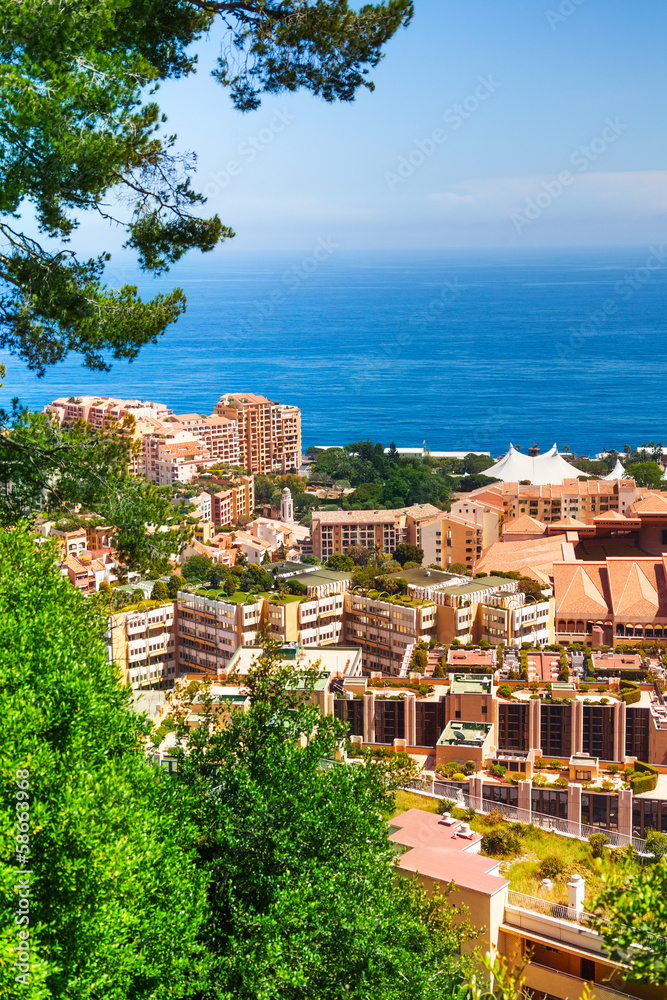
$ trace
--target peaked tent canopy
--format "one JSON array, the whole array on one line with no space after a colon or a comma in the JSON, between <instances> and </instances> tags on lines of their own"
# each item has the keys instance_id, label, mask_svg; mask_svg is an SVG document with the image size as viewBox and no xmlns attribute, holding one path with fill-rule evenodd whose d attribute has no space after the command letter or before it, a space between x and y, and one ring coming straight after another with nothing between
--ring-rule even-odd
<instances>
[{"instance_id":1,"label":"peaked tent canopy","mask_svg":"<svg viewBox=\"0 0 667 1000\"><path fill-rule=\"evenodd\" d=\"M624 479L626 476L624 468L618 457L616 463L612 471L607 475L602 478L606 481L610 481L620 479Z\"/></svg>"},{"instance_id":2,"label":"peaked tent canopy","mask_svg":"<svg viewBox=\"0 0 667 1000\"><path fill-rule=\"evenodd\" d=\"M508 452L491 468L484 470L484 475L506 482L515 482L528 481L534 485L562 485L566 479L576 479L580 472L562 458L558 451L556 443L546 454L531 457L518 452L511 443Z\"/></svg>"}]
</instances>

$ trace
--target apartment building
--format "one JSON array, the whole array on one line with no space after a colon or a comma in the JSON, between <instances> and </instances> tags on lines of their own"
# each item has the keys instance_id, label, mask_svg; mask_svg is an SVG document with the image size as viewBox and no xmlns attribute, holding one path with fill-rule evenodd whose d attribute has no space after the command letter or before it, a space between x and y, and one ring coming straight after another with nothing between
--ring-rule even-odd
<instances>
[{"instance_id":1,"label":"apartment building","mask_svg":"<svg viewBox=\"0 0 667 1000\"><path fill-rule=\"evenodd\" d=\"M464 564L470 573L474 572L477 559L481 556L484 542L483 529L453 514L440 515L422 523L416 530L416 543L424 552L423 563L428 566L435 565L446 569L454 563Z\"/></svg>"},{"instance_id":2,"label":"apartment building","mask_svg":"<svg viewBox=\"0 0 667 1000\"><path fill-rule=\"evenodd\" d=\"M394 552L398 544L405 542L419 544L416 540L422 525L441 512L434 505L425 504L387 510L313 511L311 532L313 543L313 551L322 561L335 553L345 553L351 546L360 546L390 554Z\"/></svg>"},{"instance_id":3,"label":"apartment building","mask_svg":"<svg viewBox=\"0 0 667 1000\"><path fill-rule=\"evenodd\" d=\"M218 462L223 462L235 466L240 465L240 457L238 427L236 420L225 416L215 414L210 416L195 414L175 415L174 419L181 427L189 431L199 439L206 448L210 456Z\"/></svg>"},{"instance_id":4,"label":"apartment building","mask_svg":"<svg viewBox=\"0 0 667 1000\"><path fill-rule=\"evenodd\" d=\"M636 501L649 492L645 489L637 487L633 480L598 481L590 480L567 479L560 485L531 486L513 482L496 483L471 492L466 499L470 502L487 504L502 508L508 518L528 514L545 523L554 522L569 516L589 525L595 516L601 512L614 511L624 515Z\"/></svg>"},{"instance_id":5,"label":"apartment building","mask_svg":"<svg viewBox=\"0 0 667 1000\"><path fill-rule=\"evenodd\" d=\"M114 422L119 424L125 415L130 415L138 421L143 420L164 421L173 414L164 404L138 400L130 400L107 396L80 396L60 397L45 407L44 412L48 413L60 423L71 423L82 421L101 429Z\"/></svg>"},{"instance_id":6,"label":"apartment building","mask_svg":"<svg viewBox=\"0 0 667 1000\"><path fill-rule=\"evenodd\" d=\"M299 408L279 403L258 395L239 393L227 393L222 396L215 407L215 414L237 422L238 430L240 463L249 473L260 474L280 472L286 473L293 469L297 471L301 464L301 416Z\"/></svg>"},{"instance_id":7,"label":"apartment building","mask_svg":"<svg viewBox=\"0 0 667 1000\"><path fill-rule=\"evenodd\" d=\"M107 642L109 659L120 667L121 682L135 689L166 689L172 687L179 673L176 652L175 615L175 603L167 603L159 607L144 611L123 611L110 615Z\"/></svg>"},{"instance_id":8,"label":"apartment building","mask_svg":"<svg viewBox=\"0 0 667 1000\"><path fill-rule=\"evenodd\" d=\"M250 517L255 507L254 476L239 475L222 480L205 479L211 494L211 519L217 527L224 527L237 524L240 517Z\"/></svg>"},{"instance_id":9,"label":"apartment building","mask_svg":"<svg viewBox=\"0 0 667 1000\"><path fill-rule=\"evenodd\" d=\"M255 645L263 619L264 599L248 595L244 602L218 600L180 591L177 597L176 626L178 646L179 670L190 673L200 673L215 676L224 669L240 645Z\"/></svg>"},{"instance_id":10,"label":"apartment building","mask_svg":"<svg viewBox=\"0 0 667 1000\"><path fill-rule=\"evenodd\" d=\"M415 569L394 574L408 579L410 592L421 598L432 600L437 606L437 637L440 642L450 643L455 639L464 644L485 640L493 645L520 646L523 642L543 646L554 642L554 600L549 595L539 602L520 592L518 582L501 577L488 576L473 580L467 579L459 582L439 577L434 570Z\"/></svg>"},{"instance_id":11,"label":"apartment building","mask_svg":"<svg viewBox=\"0 0 667 1000\"><path fill-rule=\"evenodd\" d=\"M361 646L364 669L397 675L406 669L414 644L422 640L429 641L436 636L436 606L432 601L410 597L370 596L375 593L363 594L355 591L345 594L344 643Z\"/></svg>"},{"instance_id":12,"label":"apartment building","mask_svg":"<svg viewBox=\"0 0 667 1000\"><path fill-rule=\"evenodd\" d=\"M170 486L177 482L188 483L201 471L215 464L206 447L198 437L189 431L177 429L144 436L143 447L144 476L148 481L160 486Z\"/></svg>"}]
</instances>

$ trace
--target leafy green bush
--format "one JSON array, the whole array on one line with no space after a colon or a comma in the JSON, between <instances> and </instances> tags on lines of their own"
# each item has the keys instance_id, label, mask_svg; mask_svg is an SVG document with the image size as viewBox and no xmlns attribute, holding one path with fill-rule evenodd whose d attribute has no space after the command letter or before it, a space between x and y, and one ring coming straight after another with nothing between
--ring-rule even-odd
<instances>
[{"instance_id":1,"label":"leafy green bush","mask_svg":"<svg viewBox=\"0 0 667 1000\"><path fill-rule=\"evenodd\" d=\"M436 812L442 815L442 814L447 813L451 813L456 804L454 800L446 799L446 798L441 800L438 804Z\"/></svg>"},{"instance_id":2,"label":"leafy green bush","mask_svg":"<svg viewBox=\"0 0 667 1000\"><path fill-rule=\"evenodd\" d=\"M651 829L646 833L646 850L653 855L653 861L657 862L667 855L667 836L659 831Z\"/></svg>"},{"instance_id":3,"label":"leafy green bush","mask_svg":"<svg viewBox=\"0 0 667 1000\"><path fill-rule=\"evenodd\" d=\"M489 772L495 777L500 778L504 778L507 772L507 768L502 765L498 764L491 764L489 768Z\"/></svg>"},{"instance_id":4,"label":"leafy green bush","mask_svg":"<svg viewBox=\"0 0 667 1000\"><path fill-rule=\"evenodd\" d=\"M521 844L518 836L510 830L496 829L484 835L481 845L482 850L487 856L498 857L504 857L518 854L521 849Z\"/></svg>"},{"instance_id":5,"label":"leafy green bush","mask_svg":"<svg viewBox=\"0 0 667 1000\"><path fill-rule=\"evenodd\" d=\"M536 875L541 879L548 878L552 879L561 877L565 870L565 862L558 854L552 853L546 855L540 863L536 871Z\"/></svg>"},{"instance_id":6,"label":"leafy green bush","mask_svg":"<svg viewBox=\"0 0 667 1000\"><path fill-rule=\"evenodd\" d=\"M591 850L592 858L602 858L604 854L604 850L609 842L604 833L600 832L601 833L594 833L589 835L588 840Z\"/></svg>"},{"instance_id":7,"label":"leafy green bush","mask_svg":"<svg viewBox=\"0 0 667 1000\"><path fill-rule=\"evenodd\" d=\"M606 769L608 773L614 775L618 774L619 770L619 765L616 763L610 763Z\"/></svg>"},{"instance_id":8,"label":"leafy green bush","mask_svg":"<svg viewBox=\"0 0 667 1000\"><path fill-rule=\"evenodd\" d=\"M548 763L546 759L540 756L537 756L534 761L534 767L539 770L544 769L548 767Z\"/></svg>"},{"instance_id":9,"label":"leafy green bush","mask_svg":"<svg viewBox=\"0 0 667 1000\"><path fill-rule=\"evenodd\" d=\"M501 684L498 689L498 696L502 698L509 699L512 697L512 690L509 684Z\"/></svg>"},{"instance_id":10,"label":"leafy green bush","mask_svg":"<svg viewBox=\"0 0 667 1000\"><path fill-rule=\"evenodd\" d=\"M473 760L469 760L465 762L464 768L465 774L469 776L477 773L478 767L477 763Z\"/></svg>"},{"instance_id":11,"label":"leafy green bush","mask_svg":"<svg viewBox=\"0 0 667 1000\"><path fill-rule=\"evenodd\" d=\"M452 780L457 781L461 781L459 782L465 781L466 777L466 775L465 774L461 772L453 773Z\"/></svg>"}]
</instances>

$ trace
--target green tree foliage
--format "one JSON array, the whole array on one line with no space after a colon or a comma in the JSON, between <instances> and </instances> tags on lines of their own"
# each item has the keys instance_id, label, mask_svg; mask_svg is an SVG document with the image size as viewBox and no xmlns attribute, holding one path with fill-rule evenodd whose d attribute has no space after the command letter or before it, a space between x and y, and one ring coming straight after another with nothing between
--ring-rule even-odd
<instances>
[{"instance_id":1,"label":"green tree foliage","mask_svg":"<svg viewBox=\"0 0 667 1000\"><path fill-rule=\"evenodd\" d=\"M210 572L213 566L212 560L205 556L200 554L196 554L187 558L181 568L181 572L187 583L196 582L203 582L208 580Z\"/></svg>"},{"instance_id":2,"label":"green tree foliage","mask_svg":"<svg viewBox=\"0 0 667 1000\"><path fill-rule=\"evenodd\" d=\"M463 563L455 562L449 566L447 571L454 574L463 575L467 575L472 571L467 567Z\"/></svg>"},{"instance_id":3,"label":"green tree foliage","mask_svg":"<svg viewBox=\"0 0 667 1000\"><path fill-rule=\"evenodd\" d=\"M166 571L171 555L181 552L190 533L185 529L154 530L172 520L173 510L167 491L127 473L132 446L133 420L99 430L83 423L60 427L45 415L19 411L13 415L5 432L0 434L0 525L11 525L36 510L66 512L81 508L95 511L99 523L113 526L112 541L124 565L141 573L161 573Z\"/></svg>"},{"instance_id":4,"label":"green tree foliage","mask_svg":"<svg viewBox=\"0 0 667 1000\"><path fill-rule=\"evenodd\" d=\"M333 571L344 572L351 572L355 564L352 558L346 554L335 553L329 557L326 563L326 568Z\"/></svg>"},{"instance_id":5,"label":"green tree foliage","mask_svg":"<svg viewBox=\"0 0 667 1000\"><path fill-rule=\"evenodd\" d=\"M667 861L662 859L653 864L639 867L627 859L602 873L603 889L593 902L592 909L600 918L597 929L612 960L626 964L631 970L627 978L660 986L667 982Z\"/></svg>"},{"instance_id":6,"label":"green tree foliage","mask_svg":"<svg viewBox=\"0 0 667 1000\"><path fill-rule=\"evenodd\" d=\"M239 578L239 590L255 592L272 590L274 586L274 577L260 566L256 564L250 564L241 570L241 574L236 574Z\"/></svg>"},{"instance_id":7,"label":"green tree foliage","mask_svg":"<svg viewBox=\"0 0 667 1000\"><path fill-rule=\"evenodd\" d=\"M151 593L151 599L158 601L166 601L170 599L169 589L167 584L163 580L158 580L153 586Z\"/></svg>"},{"instance_id":8,"label":"green tree foliage","mask_svg":"<svg viewBox=\"0 0 667 1000\"><path fill-rule=\"evenodd\" d=\"M167 583L168 594L170 599L175 600L178 592L184 588L187 584L186 578L179 574L171 574Z\"/></svg>"},{"instance_id":9,"label":"green tree foliage","mask_svg":"<svg viewBox=\"0 0 667 1000\"><path fill-rule=\"evenodd\" d=\"M0 702L3 712L1 828L4 842L13 846L16 818L16 771L29 770L32 976L26 995L32 1000L94 1000L102 991L116 1000L220 1000L348 996L353 1000L433 1000L463 994L472 966L458 952L472 930L445 898L429 898L409 880L397 879L385 816L391 804L391 788L405 779L381 760L359 768L331 762L346 728L332 717L322 718L310 699L317 669L298 675L281 663L271 642L245 679L251 704L249 713L232 709L226 729L204 726L185 745L183 721L186 704L198 692L205 716L213 709L207 684L175 698L167 726L181 740L179 777L174 780L146 760L143 738L148 725L131 710L128 692L117 685L95 608L60 576L54 548L36 546L25 529L0 534ZM16 865L6 849L0 871L0 993L14 997Z\"/></svg>"},{"instance_id":10,"label":"green tree foliage","mask_svg":"<svg viewBox=\"0 0 667 1000\"><path fill-rule=\"evenodd\" d=\"M0 826L4 848L0 868L0 996L24 995L32 1000L92 1000L99 992L119 998L164 996L167 983L177 997L193 996L199 966L204 957L197 939L205 915L207 874L196 861L196 831L189 816L183 813L172 783L146 760L143 743L146 724L132 711L128 691L119 686L105 646L105 622L97 619L94 605L60 576L55 546L37 546L25 529L0 533L0 703L3 720L0 796ZM15 982L16 906L16 770L28 770L30 902L31 978L27 987Z\"/></svg>"},{"instance_id":11,"label":"green tree foliage","mask_svg":"<svg viewBox=\"0 0 667 1000\"><path fill-rule=\"evenodd\" d=\"M334 480L347 479L356 490L347 499L352 509L367 509L381 507L395 508L416 503L445 504L449 499L456 482L439 471L434 475L430 465L418 458L389 453L385 455L382 444L363 441L350 444L344 449L332 448L321 452L313 469L313 477L324 476Z\"/></svg>"},{"instance_id":12,"label":"green tree foliage","mask_svg":"<svg viewBox=\"0 0 667 1000\"><path fill-rule=\"evenodd\" d=\"M544 596L542 589L545 585L534 579L526 576L520 578L518 586L519 591L534 598L537 601L544 601Z\"/></svg>"},{"instance_id":13,"label":"green tree foliage","mask_svg":"<svg viewBox=\"0 0 667 1000\"><path fill-rule=\"evenodd\" d=\"M655 462L649 461L645 461L627 465L625 469L626 477L634 479L638 485L658 489L662 486L662 472L660 466Z\"/></svg>"},{"instance_id":14,"label":"green tree foliage","mask_svg":"<svg viewBox=\"0 0 667 1000\"><path fill-rule=\"evenodd\" d=\"M480 473L467 475L461 478L456 488L461 492L470 492L498 482L498 480Z\"/></svg>"},{"instance_id":15,"label":"green tree foliage","mask_svg":"<svg viewBox=\"0 0 667 1000\"><path fill-rule=\"evenodd\" d=\"M428 654L426 650L420 648L416 648L413 654L412 668L422 673L425 671L428 663Z\"/></svg>"},{"instance_id":16,"label":"green tree foliage","mask_svg":"<svg viewBox=\"0 0 667 1000\"><path fill-rule=\"evenodd\" d=\"M76 350L89 368L107 369L106 351L116 358L134 358L143 344L154 341L184 310L184 297L179 289L144 302L131 284L115 290L104 285L104 272L111 255L101 250L93 259L81 259L69 245L54 253L44 238L70 242L84 213L121 225L127 234L125 246L136 252L141 268L157 275L193 248L206 252L234 233L215 216L206 219L200 212L205 199L190 186L196 158L176 150L176 137L168 133L154 95L159 83L195 72L196 54L191 47L220 19L228 35L213 76L230 91L233 104L242 111L258 107L262 94L307 89L327 101L352 100L360 87L372 88L367 72L379 63L385 43L412 15L412 0L390 0L353 10L345 0L291 0L276 5L262 0L170 0L164 4L151 0L103 0L94 4L1 1L0 59L5 67L1 87L3 113L0 125L0 280L2 287L0 343L39 373ZM30 206L37 220L38 239L22 230L15 220Z\"/></svg>"},{"instance_id":17,"label":"green tree foliage","mask_svg":"<svg viewBox=\"0 0 667 1000\"><path fill-rule=\"evenodd\" d=\"M424 554L423 550L417 546L409 543L400 543L395 550L392 557L404 567L407 562L413 562L420 566L423 562Z\"/></svg>"},{"instance_id":18,"label":"green tree foliage","mask_svg":"<svg viewBox=\"0 0 667 1000\"><path fill-rule=\"evenodd\" d=\"M266 641L264 654L257 659L245 681L253 708L247 714L233 708L227 728L210 733L205 726L192 735L188 752L181 753L183 788L198 788L197 811L202 866L211 873L210 912L203 939L211 960L209 980L225 986L224 997L356 997L360 998L443 997L462 982L462 968L454 954L460 935L442 901L425 909L426 898L409 882L396 878L384 817L387 801L387 784L403 781L384 760L358 768L338 764L322 770L321 759L331 757L344 729L333 717L322 718L309 702L308 693L318 671L305 671L296 685L293 669L279 660L276 645ZM304 731L311 735L304 747L299 738ZM224 789L224 794L210 793L211 788Z\"/></svg>"}]
</instances>

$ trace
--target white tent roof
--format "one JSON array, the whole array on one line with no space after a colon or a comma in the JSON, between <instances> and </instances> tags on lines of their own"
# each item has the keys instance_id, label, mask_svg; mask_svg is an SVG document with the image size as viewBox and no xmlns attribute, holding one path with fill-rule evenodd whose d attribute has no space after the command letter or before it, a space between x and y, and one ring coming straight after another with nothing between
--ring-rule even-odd
<instances>
[{"instance_id":1,"label":"white tent roof","mask_svg":"<svg viewBox=\"0 0 667 1000\"><path fill-rule=\"evenodd\" d=\"M623 466L618 457L614 468L607 476L603 477L604 481L608 481L625 478L625 471Z\"/></svg>"},{"instance_id":2,"label":"white tent roof","mask_svg":"<svg viewBox=\"0 0 667 1000\"><path fill-rule=\"evenodd\" d=\"M560 456L556 444L547 452L542 455L531 457L518 451L510 444L508 452L491 468L484 470L483 474L506 482L520 482L524 480L530 481L532 485L561 485L565 479L573 479L582 474Z\"/></svg>"}]
</instances>

